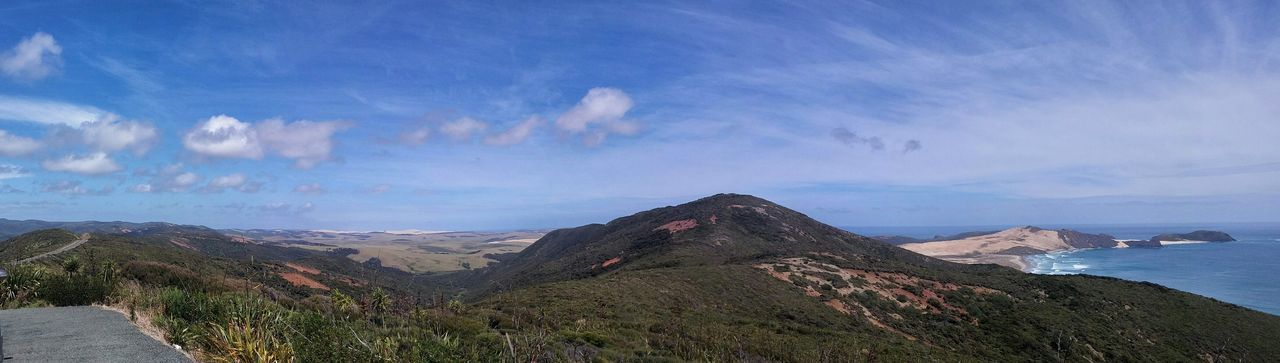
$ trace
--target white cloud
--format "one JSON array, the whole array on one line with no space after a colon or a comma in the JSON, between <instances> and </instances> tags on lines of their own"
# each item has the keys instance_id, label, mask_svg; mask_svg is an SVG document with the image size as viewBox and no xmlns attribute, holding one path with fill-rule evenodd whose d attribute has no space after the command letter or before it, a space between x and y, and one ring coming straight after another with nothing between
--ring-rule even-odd
<instances>
[{"instance_id":1,"label":"white cloud","mask_svg":"<svg viewBox=\"0 0 1280 363\"><path fill-rule=\"evenodd\" d=\"M16 165L0 164L0 180L26 177L30 176L26 169L20 166Z\"/></svg>"},{"instance_id":2,"label":"white cloud","mask_svg":"<svg viewBox=\"0 0 1280 363\"><path fill-rule=\"evenodd\" d=\"M321 185L317 183L311 183L309 184L305 184L299 185L295 187L294 192L306 194L321 194L325 193L325 189Z\"/></svg>"},{"instance_id":3,"label":"white cloud","mask_svg":"<svg viewBox=\"0 0 1280 363\"><path fill-rule=\"evenodd\" d=\"M145 183L147 192L182 192L187 191L204 179L204 178L192 172L185 171L185 165L181 163L175 163L164 167L152 175L149 181Z\"/></svg>"},{"instance_id":4,"label":"white cloud","mask_svg":"<svg viewBox=\"0 0 1280 363\"><path fill-rule=\"evenodd\" d=\"M521 143L529 137L534 129L542 123L542 118L538 116L531 116L503 132L486 137L485 144L502 146L513 145Z\"/></svg>"},{"instance_id":5,"label":"white cloud","mask_svg":"<svg viewBox=\"0 0 1280 363\"><path fill-rule=\"evenodd\" d=\"M191 172L184 172L173 177L171 181L171 186L176 189L186 189L199 182L200 178L199 176Z\"/></svg>"},{"instance_id":6,"label":"white cloud","mask_svg":"<svg viewBox=\"0 0 1280 363\"><path fill-rule=\"evenodd\" d=\"M622 120L625 115L634 105L633 101L624 91L614 88L600 87L591 89L575 106L558 117L556 121L556 127L565 132L572 134L588 133L584 138L584 143L588 145L596 145L603 141L609 132L627 135L636 133L639 128L638 124ZM600 124L600 128L591 128L592 124Z\"/></svg>"},{"instance_id":7,"label":"white cloud","mask_svg":"<svg viewBox=\"0 0 1280 363\"><path fill-rule=\"evenodd\" d=\"M114 187L108 185L96 190L91 190L83 187L81 181L64 180L59 181L43 183L42 191L48 193L55 193L69 195L105 195L110 194L114 191Z\"/></svg>"},{"instance_id":8,"label":"white cloud","mask_svg":"<svg viewBox=\"0 0 1280 363\"><path fill-rule=\"evenodd\" d=\"M219 193L227 189L235 189L245 193L253 193L260 190L262 183L249 181L247 177L239 172L214 178L200 191L210 193Z\"/></svg>"},{"instance_id":9,"label":"white cloud","mask_svg":"<svg viewBox=\"0 0 1280 363\"><path fill-rule=\"evenodd\" d=\"M158 135L157 129L153 126L135 121L122 121L112 115L101 120L85 123L78 130L82 142L101 151L112 152L126 149L130 149L139 154L145 153L155 141Z\"/></svg>"},{"instance_id":10,"label":"white cloud","mask_svg":"<svg viewBox=\"0 0 1280 363\"><path fill-rule=\"evenodd\" d=\"M56 72L60 66L62 49L51 35L42 32L38 32L33 35L22 40L11 50L0 55L0 71L13 78L24 81L32 81L40 79Z\"/></svg>"},{"instance_id":11,"label":"white cloud","mask_svg":"<svg viewBox=\"0 0 1280 363\"><path fill-rule=\"evenodd\" d=\"M374 186L370 189L370 193L373 194L382 194L390 190L391 186L387 184L382 184Z\"/></svg>"},{"instance_id":12,"label":"white cloud","mask_svg":"<svg viewBox=\"0 0 1280 363\"><path fill-rule=\"evenodd\" d=\"M203 121L184 136L184 146L189 150L205 156L228 158L261 159L267 151L295 161L295 166L301 168L310 168L321 162L329 160L334 144L332 138L335 133L350 127L350 123L343 121L329 121L325 122L299 121L287 124L279 119L266 120L255 125L243 122L226 115L219 115Z\"/></svg>"},{"instance_id":13,"label":"white cloud","mask_svg":"<svg viewBox=\"0 0 1280 363\"><path fill-rule=\"evenodd\" d=\"M132 186L129 190L136 193L151 193L154 189L152 185L143 183L145 184L139 184Z\"/></svg>"},{"instance_id":14,"label":"white cloud","mask_svg":"<svg viewBox=\"0 0 1280 363\"><path fill-rule=\"evenodd\" d=\"M456 140L462 141L471 139L474 135L482 133L489 128L487 124L481 121L468 117L463 117L456 120L446 123L440 127L440 132Z\"/></svg>"},{"instance_id":15,"label":"white cloud","mask_svg":"<svg viewBox=\"0 0 1280 363\"><path fill-rule=\"evenodd\" d=\"M0 156L20 156L27 155L37 150L42 147L41 143L33 139L10 134L4 130L0 130Z\"/></svg>"},{"instance_id":16,"label":"white cloud","mask_svg":"<svg viewBox=\"0 0 1280 363\"><path fill-rule=\"evenodd\" d=\"M53 101L6 96L0 95L0 120L6 120L77 127L85 123L108 118L110 114L96 107Z\"/></svg>"},{"instance_id":17,"label":"white cloud","mask_svg":"<svg viewBox=\"0 0 1280 363\"><path fill-rule=\"evenodd\" d=\"M335 133L350 127L350 123L343 121L316 122L303 120L287 124L277 118L261 122L257 126L259 137L267 148L281 156L295 160L295 166L299 168L310 168L321 162L329 160L334 144L332 137Z\"/></svg>"},{"instance_id":18,"label":"white cloud","mask_svg":"<svg viewBox=\"0 0 1280 363\"><path fill-rule=\"evenodd\" d=\"M236 158L259 159L263 156L263 148L259 141L257 130L251 125L226 115L217 115L199 123L183 137L183 143L186 149L202 155L226 158Z\"/></svg>"},{"instance_id":19,"label":"white cloud","mask_svg":"<svg viewBox=\"0 0 1280 363\"><path fill-rule=\"evenodd\" d=\"M52 171L68 172L87 175L102 175L117 172L123 168L113 160L104 152L97 152L83 155L69 155L62 158L45 160L41 165L44 169Z\"/></svg>"},{"instance_id":20,"label":"white cloud","mask_svg":"<svg viewBox=\"0 0 1280 363\"><path fill-rule=\"evenodd\" d=\"M402 144L411 145L420 145L426 142L431 133L430 129L426 127L419 128L410 130L403 132L399 135L399 140Z\"/></svg>"},{"instance_id":21,"label":"white cloud","mask_svg":"<svg viewBox=\"0 0 1280 363\"><path fill-rule=\"evenodd\" d=\"M235 188L244 185L247 179L243 174L236 173L228 175L217 177L210 181L209 186L219 188Z\"/></svg>"}]
</instances>

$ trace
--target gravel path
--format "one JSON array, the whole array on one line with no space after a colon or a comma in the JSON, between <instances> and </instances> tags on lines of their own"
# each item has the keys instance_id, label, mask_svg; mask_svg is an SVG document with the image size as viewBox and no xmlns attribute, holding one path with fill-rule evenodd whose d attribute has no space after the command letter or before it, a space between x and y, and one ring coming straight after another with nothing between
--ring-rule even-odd
<instances>
[{"instance_id":1,"label":"gravel path","mask_svg":"<svg viewBox=\"0 0 1280 363\"><path fill-rule=\"evenodd\" d=\"M145 335L135 328L123 314L96 307L79 306L74 307L34 308L0 310L0 339L3 345L4 362L192 362L189 358L170 346Z\"/></svg>"}]
</instances>

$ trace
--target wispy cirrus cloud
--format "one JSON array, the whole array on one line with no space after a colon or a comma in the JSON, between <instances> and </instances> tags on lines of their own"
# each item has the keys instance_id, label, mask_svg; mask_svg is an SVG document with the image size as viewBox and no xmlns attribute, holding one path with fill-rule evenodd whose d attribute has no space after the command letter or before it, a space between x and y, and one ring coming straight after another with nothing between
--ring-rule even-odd
<instances>
[{"instance_id":1,"label":"wispy cirrus cloud","mask_svg":"<svg viewBox=\"0 0 1280 363\"><path fill-rule=\"evenodd\" d=\"M95 107L70 103L48 100L0 95L0 120L7 120L25 122L30 122L49 125L64 125L74 127L90 122L107 118L109 113Z\"/></svg>"},{"instance_id":2,"label":"wispy cirrus cloud","mask_svg":"<svg viewBox=\"0 0 1280 363\"><path fill-rule=\"evenodd\" d=\"M31 174L23 167L16 165L0 164L0 180L9 179L22 178L31 176Z\"/></svg>"}]
</instances>

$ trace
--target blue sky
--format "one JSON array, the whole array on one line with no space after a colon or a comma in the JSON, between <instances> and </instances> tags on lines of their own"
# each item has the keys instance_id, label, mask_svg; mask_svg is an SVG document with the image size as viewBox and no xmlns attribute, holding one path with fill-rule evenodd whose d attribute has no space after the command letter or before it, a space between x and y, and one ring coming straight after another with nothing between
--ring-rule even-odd
<instances>
[{"instance_id":1,"label":"blue sky","mask_svg":"<svg viewBox=\"0 0 1280 363\"><path fill-rule=\"evenodd\" d=\"M115 5L105 2L12 2L0 3L0 217L13 219L165 221L227 227L454 230L554 227L584 224L720 192L754 193L836 225L975 225L1280 221L1280 35L1273 24L1280 14L1275 2L844 2L834 3L530 2L494 3L353 2L349 5L300 6L297 2L152 2Z\"/></svg>"}]
</instances>

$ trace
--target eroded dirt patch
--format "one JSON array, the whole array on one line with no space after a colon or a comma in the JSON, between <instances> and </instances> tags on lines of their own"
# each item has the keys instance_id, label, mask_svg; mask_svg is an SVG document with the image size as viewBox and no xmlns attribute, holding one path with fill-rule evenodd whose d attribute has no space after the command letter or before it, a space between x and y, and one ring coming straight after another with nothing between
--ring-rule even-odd
<instances>
[{"instance_id":1,"label":"eroded dirt patch","mask_svg":"<svg viewBox=\"0 0 1280 363\"><path fill-rule=\"evenodd\" d=\"M324 290L329 290L329 287L302 274L295 272L286 272L282 273L279 273L279 276L292 284L296 286L304 286L306 287Z\"/></svg>"},{"instance_id":2,"label":"eroded dirt patch","mask_svg":"<svg viewBox=\"0 0 1280 363\"><path fill-rule=\"evenodd\" d=\"M608 260L604 261L601 266L603 267L607 267L617 263L621 261L621 257L619 256Z\"/></svg>"},{"instance_id":3,"label":"eroded dirt patch","mask_svg":"<svg viewBox=\"0 0 1280 363\"><path fill-rule=\"evenodd\" d=\"M655 229L655 231L664 229L668 231L673 234L688 230L698 226L697 219L692 219L679 220L670 222L659 227Z\"/></svg>"},{"instance_id":4,"label":"eroded dirt patch","mask_svg":"<svg viewBox=\"0 0 1280 363\"><path fill-rule=\"evenodd\" d=\"M297 264L291 262L284 264L288 267L296 271L313 275L318 275L322 272L317 269L303 265Z\"/></svg>"}]
</instances>

